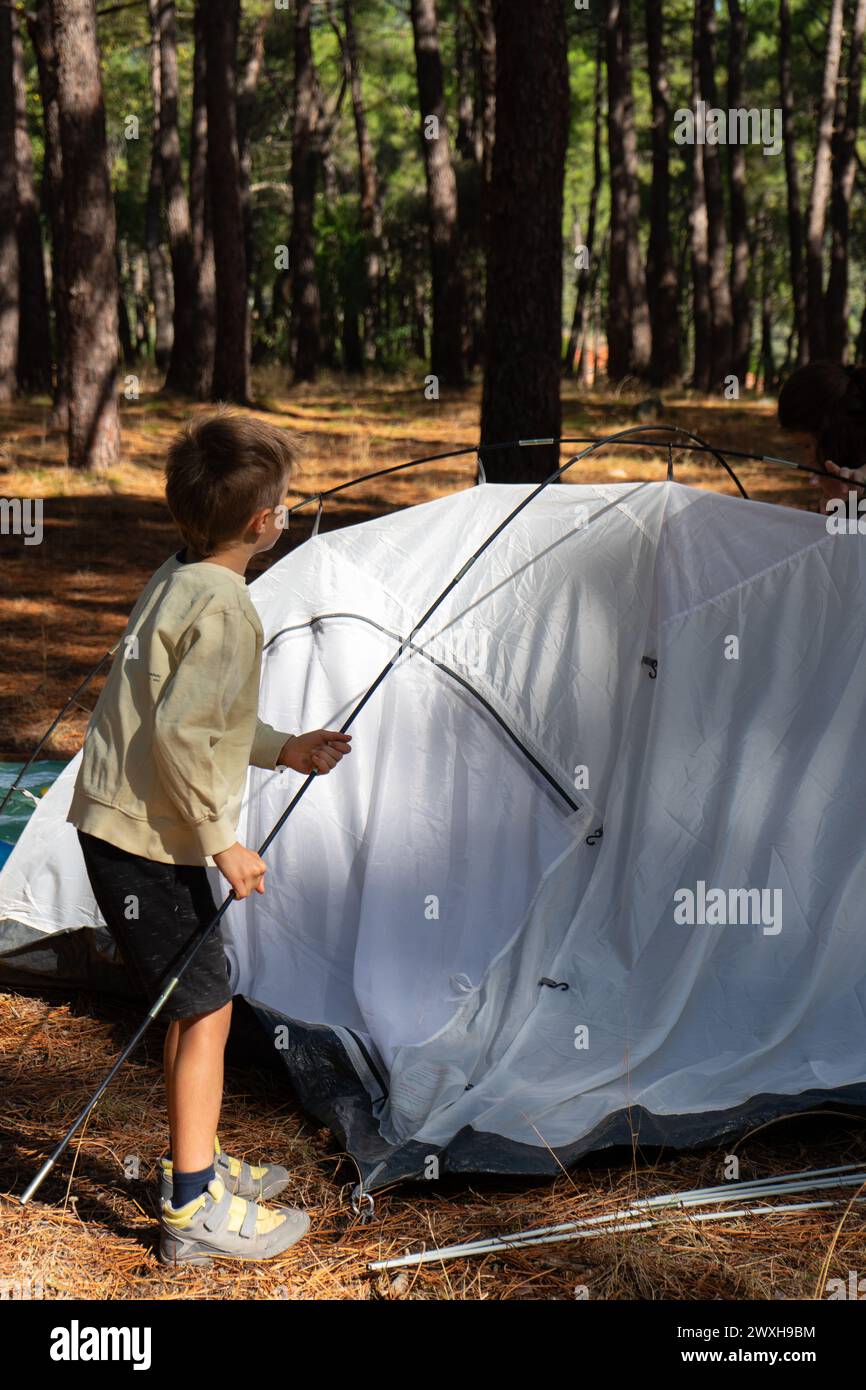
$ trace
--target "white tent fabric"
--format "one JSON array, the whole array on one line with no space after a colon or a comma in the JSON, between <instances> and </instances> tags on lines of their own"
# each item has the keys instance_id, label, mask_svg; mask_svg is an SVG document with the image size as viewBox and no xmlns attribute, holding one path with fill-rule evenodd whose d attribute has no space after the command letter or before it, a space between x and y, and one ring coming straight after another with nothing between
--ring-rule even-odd
<instances>
[{"instance_id":1,"label":"white tent fabric","mask_svg":"<svg viewBox=\"0 0 866 1390\"><path fill-rule=\"evenodd\" d=\"M354 751L334 773L313 783L270 850L267 892L230 908L224 933L236 990L283 1018L354 1031L388 1074L387 1096L375 1113L383 1143L443 1146L464 1129L540 1150L579 1146L609 1117L634 1106L664 1117L736 1110L754 1097L840 1089L866 1081L866 741L866 644L862 619L866 550L862 537L829 535L822 517L667 483L550 487L532 502L462 578L353 723ZM371 522L311 538L250 586L266 635L260 714L278 728L338 727L438 593L529 489L487 484ZM75 762L45 797L0 876L0 916L46 933L98 922L72 829L64 824ZM259 845L303 779L251 770L239 837ZM682 889L701 903L701 887L724 890L729 923L677 921Z\"/></svg>"}]
</instances>

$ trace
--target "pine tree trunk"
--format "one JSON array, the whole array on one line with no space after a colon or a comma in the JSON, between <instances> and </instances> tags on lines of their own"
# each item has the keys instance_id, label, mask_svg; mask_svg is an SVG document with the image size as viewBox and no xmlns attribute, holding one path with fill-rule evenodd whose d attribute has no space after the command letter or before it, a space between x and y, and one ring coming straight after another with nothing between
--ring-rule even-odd
<instances>
[{"instance_id":1,"label":"pine tree trunk","mask_svg":"<svg viewBox=\"0 0 866 1390\"><path fill-rule=\"evenodd\" d=\"M173 339L173 300L169 261L162 244L162 182L160 173L158 152L153 152L145 213L145 231L151 299L153 304L155 341L154 348L156 366L162 370L166 370L170 359Z\"/></svg>"},{"instance_id":2,"label":"pine tree trunk","mask_svg":"<svg viewBox=\"0 0 866 1390\"><path fill-rule=\"evenodd\" d=\"M600 359L601 324L606 312L603 307L601 275L597 272L593 296L592 325L592 386L598 385L600 374L599 367ZM578 370L581 381L588 378L588 369L582 352ZM605 242L602 249L602 256L611 231L608 225L605 235Z\"/></svg>"},{"instance_id":3,"label":"pine tree trunk","mask_svg":"<svg viewBox=\"0 0 866 1390\"><path fill-rule=\"evenodd\" d=\"M582 353L586 332L587 309L595 274L595 233L598 202L602 179L601 149L603 117L603 40L600 34L597 49L595 75L593 153L593 182L591 190L588 217L586 247L588 264L577 273L577 293L572 325L564 361L566 375L570 377L574 375L576 357Z\"/></svg>"},{"instance_id":4,"label":"pine tree trunk","mask_svg":"<svg viewBox=\"0 0 866 1390\"><path fill-rule=\"evenodd\" d=\"M149 71L153 118L150 168L145 213L145 235L155 326L155 363L160 370L167 370L170 359L173 341L173 291L170 265L163 246L163 183L160 150L159 116L161 104L161 64L158 25L158 12L159 0L148 0L150 23L150 54Z\"/></svg>"},{"instance_id":5,"label":"pine tree trunk","mask_svg":"<svg viewBox=\"0 0 866 1390\"><path fill-rule=\"evenodd\" d=\"M57 62L57 84L64 198L65 284L68 304L69 360L68 454L70 467L104 471L115 464L121 452L117 392L118 352L117 279L115 213L110 179L94 0L52 0L52 19Z\"/></svg>"},{"instance_id":6,"label":"pine tree trunk","mask_svg":"<svg viewBox=\"0 0 866 1390\"><path fill-rule=\"evenodd\" d=\"M862 76L864 31L866 27L866 0L856 0L849 49L847 73L847 96L843 117L834 139L833 164L833 182L830 209L832 244L829 276L825 299L827 353L831 359L841 363L845 361L848 343L847 305L850 208L856 172L856 143L860 119L860 93Z\"/></svg>"},{"instance_id":7,"label":"pine tree trunk","mask_svg":"<svg viewBox=\"0 0 866 1390\"><path fill-rule=\"evenodd\" d=\"M866 357L866 306L864 308L861 319L856 348L854 356L856 362L862 362Z\"/></svg>"},{"instance_id":8,"label":"pine tree trunk","mask_svg":"<svg viewBox=\"0 0 866 1390\"><path fill-rule=\"evenodd\" d=\"M750 363L752 308L749 279L750 254L746 192L746 157L743 145L731 143L729 147L729 168L731 239L730 293L733 322L731 369L738 379L741 389L745 387ZM728 109L739 109L742 104L743 70L747 43L745 14L739 0L728 0L730 20L728 76Z\"/></svg>"},{"instance_id":9,"label":"pine tree trunk","mask_svg":"<svg viewBox=\"0 0 866 1390\"><path fill-rule=\"evenodd\" d=\"M135 361L135 349L125 290L128 274L128 257L125 247L121 243L118 247L117 266L118 290L117 302L118 324L118 338L122 363L126 367L132 367Z\"/></svg>"},{"instance_id":10,"label":"pine tree trunk","mask_svg":"<svg viewBox=\"0 0 866 1390\"><path fill-rule=\"evenodd\" d=\"M476 144L475 105L473 98L473 82L472 37L466 11L467 0L456 0L454 26L456 57L457 113L457 126L455 138L455 147L460 156L468 162L479 159L480 150Z\"/></svg>"},{"instance_id":11,"label":"pine tree trunk","mask_svg":"<svg viewBox=\"0 0 866 1390\"><path fill-rule=\"evenodd\" d=\"M576 372L578 380L585 385L596 384L599 378L599 334L601 295L601 268L606 257L609 238L609 225L605 230L592 270L592 278L588 290L588 298L590 305L590 321L589 332L584 332L583 340L580 346ZM588 346L588 342L591 338L592 344L591 354ZM593 364L590 369L590 357Z\"/></svg>"},{"instance_id":12,"label":"pine tree trunk","mask_svg":"<svg viewBox=\"0 0 866 1390\"><path fill-rule=\"evenodd\" d=\"M771 236L767 223L766 214L762 212L760 226L761 264L761 355L762 389L765 395L774 389L776 374L772 343L772 269Z\"/></svg>"},{"instance_id":13,"label":"pine tree trunk","mask_svg":"<svg viewBox=\"0 0 866 1390\"><path fill-rule=\"evenodd\" d=\"M16 230L17 210L16 165L16 109L13 66L13 22L11 8L5 5L0 10L0 403L13 400L17 390L17 371L19 328L19 260Z\"/></svg>"},{"instance_id":14,"label":"pine tree trunk","mask_svg":"<svg viewBox=\"0 0 866 1390\"><path fill-rule=\"evenodd\" d=\"M321 302L316 272L315 247L315 202L318 156L315 137L318 118L317 82L311 44L311 0L297 0L295 28L295 109L292 152L292 189L293 197L290 260L292 276L291 338L294 382L312 381L316 378L321 352Z\"/></svg>"},{"instance_id":15,"label":"pine tree trunk","mask_svg":"<svg viewBox=\"0 0 866 1390\"><path fill-rule=\"evenodd\" d=\"M793 84L791 70L791 26L788 0L779 0L779 63L787 200L787 212L790 276L793 296L794 323L797 339L797 365L803 365L808 357L808 323L805 266L803 258L804 226L801 208L796 151Z\"/></svg>"},{"instance_id":16,"label":"pine tree trunk","mask_svg":"<svg viewBox=\"0 0 866 1390\"><path fill-rule=\"evenodd\" d=\"M608 318L608 374L611 380L621 380L629 375L644 376L648 373L651 356L651 334L644 265L639 242L639 193L637 175L637 148L631 74L631 36L628 0L608 0L605 24L607 48L608 91L608 136L611 200Z\"/></svg>"},{"instance_id":17,"label":"pine tree trunk","mask_svg":"<svg viewBox=\"0 0 866 1390\"><path fill-rule=\"evenodd\" d=\"M54 366L53 399L50 423L54 428L66 430L68 421L68 373L69 355L68 298L66 293L63 248L65 244L61 152L56 67L50 0L37 0L35 11L27 15L28 30L36 58L43 118L43 197L51 232L51 295L54 314Z\"/></svg>"},{"instance_id":18,"label":"pine tree trunk","mask_svg":"<svg viewBox=\"0 0 866 1390\"><path fill-rule=\"evenodd\" d=\"M652 350L649 378L653 386L664 387L679 380L681 356L679 309L679 287L673 256L670 220L670 146L668 85L665 62L662 0L646 0L646 21L649 77L652 106L652 181L650 199L650 232L647 256L647 294L652 330Z\"/></svg>"},{"instance_id":19,"label":"pine tree trunk","mask_svg":"<svg viewBox=\"0 0 866 1390\"><path fill-rule=\"evenodd\" d=\"M569 92L566 31L563 0L535 0L531 7L495 0L497 59L496 113L497 127L491 191L492 236L488 256L486 324L487 358L483 391L481 439L497 444L525 437L557 437L561 434L560 365L562 351L563 183L569 124ZM519 482L548 475L558 463L557 445L500 451L483 456L487 475L493 481Z\"/></svg>"},{"instance_id":20,"label":"pine tree trunk","mask_svg":"<svg viewBox=\"0 0 866 1390\"><path fill-rule=\"evenodd\" d=\"M380 329L380 310L382 262L382 216L376 166L363 98L360 61L351 0L344 0L343 9L345 32L346 57L352 100L359 165L361 222L365 245L366 299L364 313L364 356L367 361L375 360Z\"/></svg>"},{"instance_id":21,"label":"pine tree trunk","mask_svg":"<svg viewBox=\"0 0 866 1390\"><path fill-rule=\"evenodd\" d=\"M158 122L162 179L165 202L174 289L173 342L164 389L205 400L210 376L210 362L204 358L199 331L198 277L192 238L189 206L184 185L178 118L178 78L176 16L173 0L158 0L156 17L160 60L160 105Z\"/></svg>"},{"instance_id":22,"label":"pine tree trunk","mask_svg":"<svg viewBox=\"0 0 866 1390\"><path fill-rule=\"evenodd\" d=\"M149 308L146 290L146 260L142 252L136 252L131 259L131 267L135 316L134 335L136 358L140 359L146 356L148 351L148 334Z\"/></svg>"},{"instance_id":23,"label":"pine tree trunk","mask_svg":"<svg viewBox=\"0 0 866 1390\"><path fill-rule=\"evenodd\" d=\"M207 167L207 114L206 39L203 15L204 0L196 0L194 24L193 92L190 131L189 177L189 199L190 227L196 276L199 311L198 328L201 358L205 371L204 391L209 398L212 384L216 329L216 296L212 215Z\"/></svg>"},{"instance_id":24,"label":"pine tree trunk","mask_svg":"<svg viewBox=\"0 0 866 1390\"><path fill-rule=\"evenodd\" d=\"M238 138L246 263L252 280L254 270L254 240L253 209L251 187L253 119L259 80L264 62L265 36L269 19L268 11L258 17L254 31L251 50L238 82L237 106ZM248 335L252 333L252 316L248 314ZM253 290L255 308L256 285Z\"/></svg>"},{"instance_id":25,"label":"pine tree trunk","mask_svg":"<svg viewBox=\"0 0 866 1390\"><path fill-rule=\"evenodd\" d=\"M20 317L17 368L19 390L35 392L51 391L52 363L50 325L43 256L42 228L34 177L32 150L27 119L25 70L18 12L12 10L13 65L16 109L15 137L17 189L17 233L19 268Z\"/></svg>"},{"instance_id":26,"label":"pine tree trunk","mask_svg":"<svg viewBox=\"0 0 866 1390\"><path fill-rule=\"evenodd\" d=\"M465 380L464 343L464 292L458 252L458 213L457 190L450 145L440 52L436 0L410 0L421 120L421 138L427 188L432 284L432 316L431 371L444 384L461 387Z\"/></svg>"},{"instance_id":27,"label":"pine tree trunk","mask_svg":"<svg viewBox=\"0 0 866 1390\"><path fill-rule=\"evenodd\" d=\"M216 337L211 395L213 399L246 403L250 394L247 282L239 148L237 134L237 46L240 0L206 0L203 9L206 44L207 96L207 165L211 197L216 285Z\"/></svg>"},{"instance_id":28,"label":"pine tree trunk","mask_svg":"<svg viewBox=\"0 0 866 1390\"><path fill-rule=\"evenodd\" d=\"M827 210L831 188L831 157L837 86L839 77L843 28L843 0L832 0L828 27L816 150L806 229L806 265L809 356L813 360L825 358L828 350L823 291L823 252Z\"/></svg>"},{"instance_id":29,"label":"pine tree trunk","mask_svg":"<svg viewBox=\"0 0 866 1390\"><path fill-rule=\"evenodd\" d=\"M692 144L690 231L693 291L692 300L692 313L694 344L692 386L696 391L707 393L710 387L712 364L712 327L710 298L707 211L704 180L704 164L700 144ZM692 68L692 109L696 111L701 89L698 54L699 40L699 15L697 5L695 11Z\"/></svg>"},{"instance_id":30,"label":"pine tree trunk","mask_svg":"<svg viewBox=\"0 0 866 1390\"><path fill-rule=\"evenodd\" d=\"M707 214L709 286L711 317L711 353L710 390L718 390L732 369L733 321L727 255L727 239L722 168L718 145L706 141L702 147L705 195ZM718 107L715 75L716 43L715 0L698 0L698 59L701 95L709 109Z\"/></svg>"},{"instance_id":31,"label":"pine tree trunk","mask_svg":"<svg viewBox=\"0 0 866 1390\"><path fill-rule=\"evenodd\" d=\"M477 18L479 30L479 97L481 109L482 166L486 201L492 176L492 163L495 140L496 42L496 33L493 15L493 0L476 0Z\"/></svg>"},{"instance_id":32,"label":"pine tree trunk","mask_svg":"<svg viewBox=\"0 0 866 1390\"><path fill-rule=\"evenodd\" d=\"M608 356L607 373L610 380L616 382L628 377L632 367L633 345L631 310L628 282L628 188L622 135L625 103L625 82L622 68L621 37L618 31L619 7L616 0L609 0L606 18L608 97L608 144L610 199L610 239L608 277L607 329Z\"/></svg>"}]
</instances>

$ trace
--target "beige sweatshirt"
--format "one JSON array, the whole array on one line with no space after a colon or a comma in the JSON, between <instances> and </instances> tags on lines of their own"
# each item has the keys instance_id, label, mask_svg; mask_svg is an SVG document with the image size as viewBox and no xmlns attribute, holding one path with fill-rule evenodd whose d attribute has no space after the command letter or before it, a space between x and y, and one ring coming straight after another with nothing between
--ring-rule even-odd
<instances>
[{"instance_id":1,"label":"beige sweatshirt","mask_svg":"<svg viewBox=\"0 0 866 1390\"><path fill-rule=\"evenodd\" d=\"M210 561L185 564L175 555L154 574L135 605L105 685L90 720L68 818L78 828L130 852L161 862L198 865L235 843L237 819L249 764L272 770L288 735L257 720L263 630L242 576Z\"/></svg>"}]
</instances>

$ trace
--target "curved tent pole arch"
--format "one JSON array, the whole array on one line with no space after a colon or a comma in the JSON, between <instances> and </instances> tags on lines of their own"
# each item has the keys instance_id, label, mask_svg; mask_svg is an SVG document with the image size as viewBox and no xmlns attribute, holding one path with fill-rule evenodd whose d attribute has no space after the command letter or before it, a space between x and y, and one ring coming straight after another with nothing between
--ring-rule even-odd
<instances>
[{"instance_id":1,"label":"curved tent pole arch","mask_svg":"<svg viewBox=\"0 0 866 1390\"><path fill-rule=\"evenodd\" d=\"M552 439L522 439L498 444L465 446L453 451L423 456L357 476L318 492L310 494L286 509L289 515L315 502L319 504L326 498L364 482L426 464L473 455L478 459L479 482L486 482L482 455L517 447L532 447L555 444L605 444L615 441L634 447L667 448L664 439L647 440L627 438L631 433L658 430L688 434L679 427L660 424L634 427L608 436L564 436ZM794 461L725 448L724 453L732 457L760 462L781 464L797 471L806 471ZM721 451L701 440L692 444L682 444L677 447L690 452L711 453L726 467ZM698 440L698 436L689 435L689 439ZM822 470L808 469L813 472Z\"/></svg>"},{"instance_id":2,"label":"curved tent pole arch","mask_svg":"<svg viewBox=\"0 0 866 1390\"><path fill-rule=\"evenodd\" d=\"M426 650L423 645L409 643L413 654L421 657L446 674L452 681L461 686L474 701L482 705L491 719L498 724L504 733L562 800L574 811L579 810L579 803L575 801L568 790L551 774L483 695L455 669ZM263 651L267 651L276 641L290 633L310 631L315 625L334 620L347 620L368 625L396 641L400 640L399 635L365 615L349 611L317 613L307 620L278 630L264 645Z\"/></svg>"}]
</instances>

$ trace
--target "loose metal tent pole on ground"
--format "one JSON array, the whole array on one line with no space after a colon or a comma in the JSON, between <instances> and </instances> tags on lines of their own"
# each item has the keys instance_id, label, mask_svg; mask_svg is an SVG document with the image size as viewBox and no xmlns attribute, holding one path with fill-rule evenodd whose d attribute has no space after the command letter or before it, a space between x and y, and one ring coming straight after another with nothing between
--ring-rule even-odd
<instances>
[{"instance_id":1,"label":"loose metal tent pole on ground","mask_svg":"<svg viewBox=\"0 0 866 1390\"><path fill-rule=\"evenodd\" d=\"M841 1165L836 1168L822 1169L679 1193L671 1193L636 1201L626 1208L594 1217L414 1253L369 1263L370 1271L390 1270L457 1258L499 1253L505 1250L527 1248L618 1232L647 1229L670 1222L671 1217L658 1219L654 1212L667 1211L683 1214L705 1207L752 1201L762 1198L851 1187L862 1188L866 1182L866 1171L856 1165ZM834 1206L839 1199L834 1198L813 1203L787 1204L781 1207L746 1207L738 1210L688 1216L693 1221L723 1220L745 1215L782 1213Z\"/></svg>"},{"instance_id":2,"label":"loose metal tent pole on ground","mask_svg":"<svg viewBox=\"0 0 866 1390\"><path fill-rule=\"evenodd\" d=\"M592 1217L581 1218L561 1223L528 1229L500 1237L484 1237L474 1241L461 1242L455 1248L465 1251L497 1241L529 1240L574 1229L630 1218L637 1213L670 1207L682 1207L710 1202L740 1201L754 1196L767 1195L769 1189L785 1184L798 1184L797 1190L814 1190L818 1184L812 1180L822 1179L834 1180L840 1175L845 1174L844 1185L848 1185L851 1174L858 1173L854 1185L866 1177L859 1164L848 1164L813 1170L806 1170L745 1181L739 1181L713 1186L663 1194L653 1197L635 1200L626 1208Z\"/></svg>"},{"instance_id":3,"label":"loose metal tent pole on ground","mask_svg":"<svg viewBox=\"0 0 866 1390\"><path fill-rule=\"evenodd\" d=\"M712 454L735 482L743 497L747 495L730 467L717 449L686 429L675 426L637 426L597 439L585 449L573 456L530 491L491 532L434 600L406 637L401 640L395 653L382 669L341 726L340 732L346 732L421 630L466 574L510 523L545 489L575 464L600 448L612 443L625 442L656 444L660 441L637 441L632 438L638 434L645 436L649 429L675 435ZM220 923L235 897L233 889L220 906L211 922L195 937L159 996L103 1081L77 1116L64 1136L19 1198L22 1206L29 1201L63 1153L79 1128L86 1120L112 1080L159 1014L203 944ZM304 781L259 848L258 853L263 856L317 775L312 772ZM546 439L519 441L525 447L548 445L558 441ZM588 524L617 504L610 502L588 519ZM631 495L649 485L647 480L629 489ZM512 446L482 446L481 451L488 449ZM480 451L466 450L460 453Z\"/></svg>"},{"instance_id":4,"label":"loose metal tent pole on ground","mask_svg":"<svg viewBox=\"0 0 866 1390\"><path fill-rule=\"evenodd\" d=\"M682 1217L687 1212L681 1212L662 1218L629 1221L600 1228L580 1228L564 1234L549 1236L530 1241L497 1239L488 1245L469 1248L451 1247L447 1249L426 1251L416 1255L369 1263L368 1270L375 1272L477 1255L497 1254L507 1250L530 1249L550 1244L563 1243L605 1235L637 1232L675 1225L678 1216ZM757 1216L784 1216L788 1214L835 1208L841 1204L842 1198L832 1198L799 1203L785 1203L775 1206L748 1206L726 1211L688 1213L689 1224L715 1222ZM866 1197L853 1197L851 1202L866 1203Z\"/></svg>"}]
</instances>

